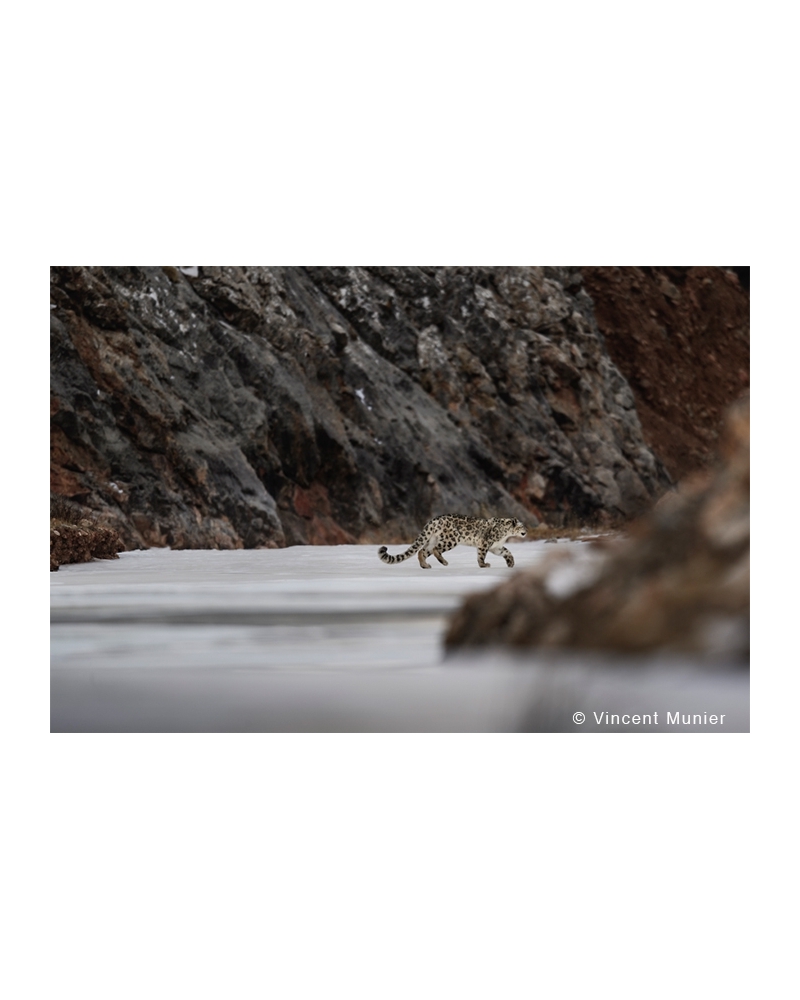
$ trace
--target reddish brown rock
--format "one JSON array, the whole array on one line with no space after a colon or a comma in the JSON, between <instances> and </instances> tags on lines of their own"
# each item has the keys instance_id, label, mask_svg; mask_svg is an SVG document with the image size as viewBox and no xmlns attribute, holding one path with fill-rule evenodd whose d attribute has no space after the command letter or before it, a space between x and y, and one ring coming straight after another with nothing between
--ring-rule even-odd
<instances>
[{"instance_id":1,"label":"reddish brown rock","mask_svg":"<svg viewBox=\"0 0 800 1000\"><path fill-rule=\"evenodd\" d=\"M596 318L610 355L631 386L646 441L676 481L712 463L725 409L749 387L749 269L740 269L741 279L729 269L713 267L582 267L586 287L594 304Z\"/></svg>"},{"instance_id":2,"label":"reddish brown rock","mask_svg":"<svg viewBox=\"0 0 800 1000\"><path fill-rule=\"evenodd\" d=\"M357 539L337 524L333 517L329 495L326 487L319 483L313 483L307 490L297 485L294 491L294 511L303 521L301 530L309 544L331 545L342 544L355 544Z\"/></svg>"},{"instance_id":3,"label":"reddish brown rock","mask_svg":"<svg viewBox=\"0 0 800 1000\"><path fill-rule=\"evenodd\" d=\"M88 562L94 559L111 559L118 558L118 552L124 550L124 545L118 533L111 527L98 523L90 512L58 495L51 495L50 544L50 570L55 571L64 563Z\"/></svg>"}]
</instances>

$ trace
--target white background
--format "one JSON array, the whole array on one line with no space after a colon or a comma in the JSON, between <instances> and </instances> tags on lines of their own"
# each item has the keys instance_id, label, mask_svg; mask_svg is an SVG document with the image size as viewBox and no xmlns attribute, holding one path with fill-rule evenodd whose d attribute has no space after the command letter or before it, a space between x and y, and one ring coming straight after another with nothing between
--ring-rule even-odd
<instances>
[{"instance_id":1,"label":"white background","mask_svg":"<svg viewBox=\"0 0 800 1000\"><path fill-rule=\"evenodd\" d=\"M5 107L4 417L7 608L4 709L5 903L10 922L4 975L14 996L107 997L496 997L774 995L785 992L790 938L778 903L796 894L795 829L789 822L796 653L793 560L792 449L797 358L793 36L782 6L695 2L653 7L636 4L241 4L31 4L6 14ZM59 263L153 263L171 258L218 263L747 263L753 267L755 515L753 736L653 738L454 735L52 736L48 733L46 532L47 266Z\"/></svg>"}]
</instances>

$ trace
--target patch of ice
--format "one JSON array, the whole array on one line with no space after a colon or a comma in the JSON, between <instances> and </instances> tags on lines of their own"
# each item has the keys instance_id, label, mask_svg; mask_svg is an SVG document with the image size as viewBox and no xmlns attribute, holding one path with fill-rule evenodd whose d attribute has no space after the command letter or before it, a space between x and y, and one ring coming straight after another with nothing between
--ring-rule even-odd
<instances>
[{"instance_id":1,"label":"patch of ice","mask_svg":"<svg viewBox=\"0 0 800 1000\"><path fill-rule=\"evenodd\" d=\"M603 562L603 556L590 551L582 553L577 552L556 565L549 573L545 582L545 588L550 595L558 599L564 599L591 585L597 578L602 568Z\"/></svg>"},{"instance_id":2,"label":"patch of ice","mask_svg":"<svg viewBox=\"0 0 800 1000\"><path fill-rule=\"evenodd\" d=\"M195 278L199 276L199 268L196 266L192 266L188 267L180 267L178 268L180 272L189 277L195 277Z\"/></svg>"},{"instance_id":3,"label":"patch of ice","mask_svg":"<svg viewBox=\"0 0 800 1000\"><path fill-rule=\"evenodd\" d=\"M142 732L239 731L336 732L579 731L615 728L594 722L607 712L715 712L726 715L726 731L749 730L749 686L747 671L704 671L663 661L636 670L584 654L564 661L530 652L521 661L495 651L482 659L461 654L444 661L441 641L447 620L466 594L489 589L511 575L503 564L479 570L474 548L460 546L447 554L451 566L422 571L415 560L389 567L379 561L374 545L295 546L277 550L143 550L122 552L119 559L66 565L51 575L51 731ZM519 569L534 569L548 553L540 542L515 548ZM587 716L581 728L572 721L577 707ZM659 715L662 731L667 731L666 716ZM579 554L579 543L564 542Z\"/></svg>"},{"instance_id":4,"label":"patch of ice","mask_svg":"<svg viewBox=\"0 0 800 1000\"><path fill-rule=\"evenodd\" d=\"M363 389L360 388L355 390L355 394L359 399L370 411L374 408L366 401L365 395Z\"/></svg>"}]
</instances>

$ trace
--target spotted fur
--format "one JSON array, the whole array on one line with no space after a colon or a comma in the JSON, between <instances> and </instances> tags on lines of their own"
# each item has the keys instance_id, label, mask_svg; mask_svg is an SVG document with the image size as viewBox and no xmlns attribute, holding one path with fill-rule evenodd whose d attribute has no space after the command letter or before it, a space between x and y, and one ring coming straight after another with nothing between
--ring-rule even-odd
<instances>
[{"instance_id":1,"label":"spotted fur","mask_svg":"<svg viewBox=\"0 0 800 1000\"><path fill-rule=\"evenodd\" d=\"M422 568L431 568L425 557L433 554L441 564L448 565L442 554L460 544L472 545L478 549L478 565L482 568L488 568L490 564L484 561L488 551L503 556L508 567L514 567L514 557L504 544L512 536L526 536L526 529L518 519L496 517L487 519L454 515L443 515L429 520L414 542L404 553L394 556L388 554L386 545L378 550L379 559L388 564L402 562L417 553Z\"/></svg>"}]
</instances>

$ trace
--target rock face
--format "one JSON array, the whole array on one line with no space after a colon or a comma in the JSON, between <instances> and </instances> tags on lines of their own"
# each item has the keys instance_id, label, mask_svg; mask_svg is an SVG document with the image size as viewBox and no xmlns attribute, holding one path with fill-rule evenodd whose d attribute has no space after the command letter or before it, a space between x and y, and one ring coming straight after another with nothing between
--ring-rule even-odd
<instances>
[{"instance_id":1,"label":"rock face","mask_svg":"<svg viewBox=\"0 0 800 1000\"><path fill-rule=\"evenodd\" d=\"M579 271L573 268L476 268L53 267L51 271L51 489L90 506L121 534L127 546L248 547L309 543L410 541L427 518L442 513L515 516L534 526L538 519L606 522L639 512L667 489L671 479L644 440L631 389L607 352Z\"/></svg>"},{"instance_id":2,"label":"rock face","mask_svg":"<svg viewBox=\"0 0 800 1000\"><path fill-rule=\"evenodd\" d=\"M726 408L749 387L749 268L682 267L597 267L581 269L594 304L597 321L610 355L631 386L647 444L658 455L675 481L712 462Z\"/></svg>"},{"instance_id":3,"label":"rock face","mask_svg":"<svg viewBox=\"0 0 800 1000\"><path fill-rule=\"evenodd\" d=\"M554 588L553 570L565 570L556 557L534 572L520 573L490 593L469 597L452 619L445 640L450 648L495 645L557 649L574 649L636 653L662 651L746 658L749 646L749 406L746 399L730 410L721 444L724 461L712 475L697 476L676 493L665 496L648 516L632 527L629 538L598 559L585 581L564 594Z\"/></svg>"}]
</instances>

